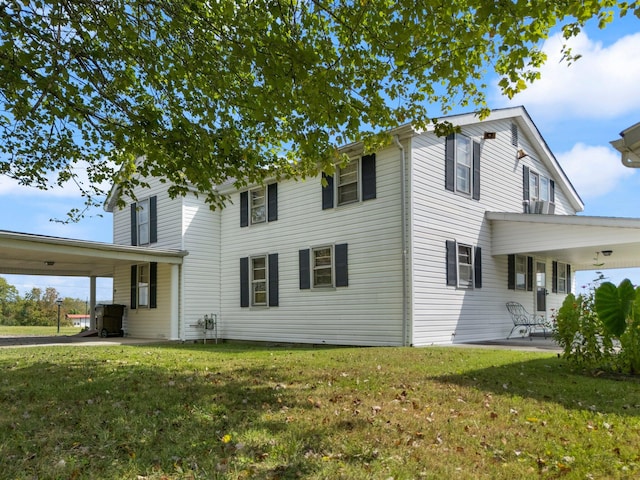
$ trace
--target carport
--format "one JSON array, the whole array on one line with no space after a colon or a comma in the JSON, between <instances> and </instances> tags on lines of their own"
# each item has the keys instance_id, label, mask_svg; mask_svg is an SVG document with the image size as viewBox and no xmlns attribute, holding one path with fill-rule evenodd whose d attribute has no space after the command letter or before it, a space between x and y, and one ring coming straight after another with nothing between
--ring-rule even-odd
<instances>
[{"instance_id":1,"label":"carport","mask_svg":"<svg viewBox=\"0 0 640 480\"><path fill-rule=\"evenodd\" d=\"M7 274L87 277L90 282L90 327L95 328L96 278L113 278L115 268L119 266L128 266L140 263L154 262L180 266L188 252L181 250L122 245L15 232L0 230L0 274Z\"/></svg>"}]
</instances>

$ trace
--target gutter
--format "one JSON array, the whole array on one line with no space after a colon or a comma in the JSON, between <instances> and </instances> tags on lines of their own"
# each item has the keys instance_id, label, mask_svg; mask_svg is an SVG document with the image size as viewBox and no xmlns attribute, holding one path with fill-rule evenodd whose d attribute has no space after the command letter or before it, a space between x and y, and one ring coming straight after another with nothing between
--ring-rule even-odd
<instances>
[{"instance_id":1,"label":"gutter","mask_svg":"<svg viewBox=\"0 0 640 480\"><path fill-rule=\"evenodd\" d=\"M407 267L408 263L407 258L408 253L406 244L407 240L406 198L406 159L405 150L399 140L397 133L394 137L394 141L401 154L401 210L402 226L401 230L402 254L402 337L403 346L407 346L411 343L407 340L408 334L408 311L407 304L408 300L407 289Z\"/></svg>"}]
</instances>

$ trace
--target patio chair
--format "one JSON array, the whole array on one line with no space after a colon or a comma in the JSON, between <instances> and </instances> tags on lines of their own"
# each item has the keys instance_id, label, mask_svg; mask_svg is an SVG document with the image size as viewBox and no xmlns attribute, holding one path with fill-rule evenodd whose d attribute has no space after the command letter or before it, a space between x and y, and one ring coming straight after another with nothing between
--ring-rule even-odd
<instances>
[{"instance_id":1,"label":"patio chair","mask_svg":"<svg viewBox=\"0 0 640 480\"><path fill-rule=\"evenodd\" d=\"M519 302L507 302L506 307L512 318L514 326L507 337L508 340L516 329L520 329L520 332L524 338L524 333L528 333L531 341L532 340L531 335L534 330L541 328L543 331L544 337L546 340L546 330L547 326L545 323L545 319L543 315L529 313Z\"/></svg>"}]
</instances>

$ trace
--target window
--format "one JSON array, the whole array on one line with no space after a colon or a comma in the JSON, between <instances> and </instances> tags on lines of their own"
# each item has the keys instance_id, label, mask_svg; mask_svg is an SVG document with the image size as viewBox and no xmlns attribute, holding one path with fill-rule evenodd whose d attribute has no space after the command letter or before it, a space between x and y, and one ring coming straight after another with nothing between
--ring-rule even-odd
<instances>
[{"instance_id":1,"label":"window","mask_svg":"<svg viewBox=\"0 0 640 480\"><path fill-rule=\"evenodd\" d=\"M527 290L527 257L523 256L517 255L515 257L515 290Z\"/></svg>"},{"instance_id":2,"label":"window","mask_svg":"<svg viewBox=\"0 0 640 480\"><path fill-rule=\"evenodd\" d=\"M458 287L467 288L473 288L473 257L472 253L473 249L471 246L463 245L458 245Z\"/></svg>"},{"instance_id":3,"label":"window","mask_svg":"<svg viewBox=\"0 0 640 480\"><path fill-rule=\"evenodd\" d=\"M523 166L523 200L525 213L536 213L553 214L555 210L555 182L547 177L531 170L528 166Z\"/></svg>"},{"instance_id":4,"label":"window","mask_svg":"<svg viewBox=\"0 0 640 480\"><path fill-rule=\"evenodd\" d=\"M343 167L337 167L335 180L333 176L323 173L322 190L322 210L334 208L334 204L338 206L375 199L377 194L376 189L376 157L374 153L360 158L352 159L348 164Z\"/></svg>"},{"instance_id":5,"label":"window","mask_svg":"<svg viewBox=\"0 0 640 480\"><path fill-rule=\"evenodd\" d=\"M571 292L571 266L568 264L554 261L552 265L553 269L552 274L552 292L557 293L563 294Z\"/></svg>"},{"instance_id":6,"label":"window","mask_svg":"<svg viewBox=\"0 0 640 480\"><path fill-rule=\"evenodd\" d=\"M265 255L260 257L253 257L251 260L251 272L252 276L251 281L252 287L252 305L267 305L267 260Z\"/></svg>"},{"instance_id":7,"label":"window","mask_svg":"<svg viewBox=\"0 0 640 480\"><path fill-rule=\"evenodd\" d=\"M322 247L313 249L313 287L329 287L333 286L332 267L332 247Z\"/></svg>"},{"instance_id":8,"label":"window","mask_svg":"<svg viewBox=\"0 0 640 480\"><path fill-rule=\"evenodd\" d=\"M348 286L348 244L337 244L316 247L299 251L299 259L300 289L335 287L344 287Z\"/></svg>"},{"instance_id":9,"label":"window","mask_svg":"<svg viewBox=\"0 0 640 480\"><path fill-rule=\"evenodd\" d=\"M531 172L529 178L529 196L531 201L539 200L539 184L540 186L539 180L539 176L537 173Z\"/></svg>"},{"instance_id":10,"label":"window","mask_svg":"<svg viewBox=\"0 0 640 480\"><path fill-rule=\"evenodd\" d=\"M341 205L359 201L359 196L358 185L359 171L358 167L359 161L351 161L344 167L338 167L337 172L338 186L337 184L338 200L338 205Z\"/></svg>"},{"instance_id":11,"label":"window","mask_svg":"<svg viewBox=\"0 0 640 480\"><path fill-rule=\"evenodd\" d=\"M456 191L468 194L470 194L470 186L472 171L472 161L471 142L469 138L459 135L456 139L456 154L455 158L456 166Z\"/></svg>"},{"instance_id":12,"label":"window","mask_svg":"<svg viewBox=\"0 0 640 480\"><path fill-rule=\"evenodd\" d=\"M142 264L144 265L138 265L138 276L137 285L138 293L137 300L138 298L137 307L149 307L149 269L148 265Z\"/></svg>"},{"instance_id":13,"label":"window","mask_svg":"<svg viewBox=\"0 0 640 480\"><path fill-rule=\"evenodd\" d=\"M480 200L480 143L473 141L468 137L460 134L452 134L446 137L445 146L445 188L450 191L459 193L463 195L468 196L476 200Z\"/></svg>"},{"instance_id":14,"label":"window","mask_svg":"<svg viewBox=\"0 0 640 480\"><path fill-rule=\"evenodd\" d=\"M271 307L279 305L279 284L278 261L278 254L271 254L240 258L240 301L241 307L258 306L267 306Z\"/></svg>"},{"instance_id":15,"label":"window","mask_svg":"<svg viewBox=\"0 0 640 480\"><path fill-rule=\"evenodd\" d=\"M261 187L246 191L240 193L240 227L246 227L250 224L258 224L276 221L278 217L277 188L277 183L272 183L265 187Z\"/></svg>"},{"instance_id":16,"label":"window","mask_svg":"<svg viewBox=\"0 0 640 480\"><path fill-rule=\"evenodd\" d=\"M482 282L481 248L459 243L454 240L446 240L447 273L447 285L463 289L467 289L482 288Z\"/></svg>"},{"instance_id":17,"label":"window","mask_svg":"<svg viewBox=\"0 0 640 480\"><path fill-rule=\"evenodd\" d=\"M266 201L265 188L259 188L261 189L250 190L250 216L252 225L253 224L266 222Z\"/></svg>"},{"instance_id":18,"label":"window","mask_svg":"<svg viewBox=\"0 0 640 480\"><path fill-rule=\"evenodd\" d=\"M157 242L157 197L154 196L147 199L141 200L137 203L131 203L131 245L146 245Z\"/></svg>"},{"instance_id":19,"label":"window","mask_svg":"<svg viewBox=\"0 0 640 480\"><path fill-rule=\"evenodd\" d=\"M131 265L131 290L130 309L143 308L157 308L157 262L152 262L147 264Z\"/></svg>"}]
</instances>

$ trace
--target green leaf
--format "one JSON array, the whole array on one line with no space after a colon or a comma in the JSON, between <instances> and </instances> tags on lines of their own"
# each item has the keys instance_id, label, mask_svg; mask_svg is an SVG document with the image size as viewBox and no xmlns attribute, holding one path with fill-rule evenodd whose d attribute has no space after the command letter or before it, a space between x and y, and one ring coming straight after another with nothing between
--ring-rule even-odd
<instances>
[{"instance_id":1,"label":"green leaf","mask_svg":"<svg viewBox=\"0 0 640 480\"><path fill-rule=\"evenodd\" d=\"M631 312L631 308L636 298L636 292L630 280L624 279L617 288L612 282L605 282L596 289L595 294L595 305L597 313L607 332L615 336L619 337L624 333L627 326L627 321Z\"/></svg>"}]
</instances>

